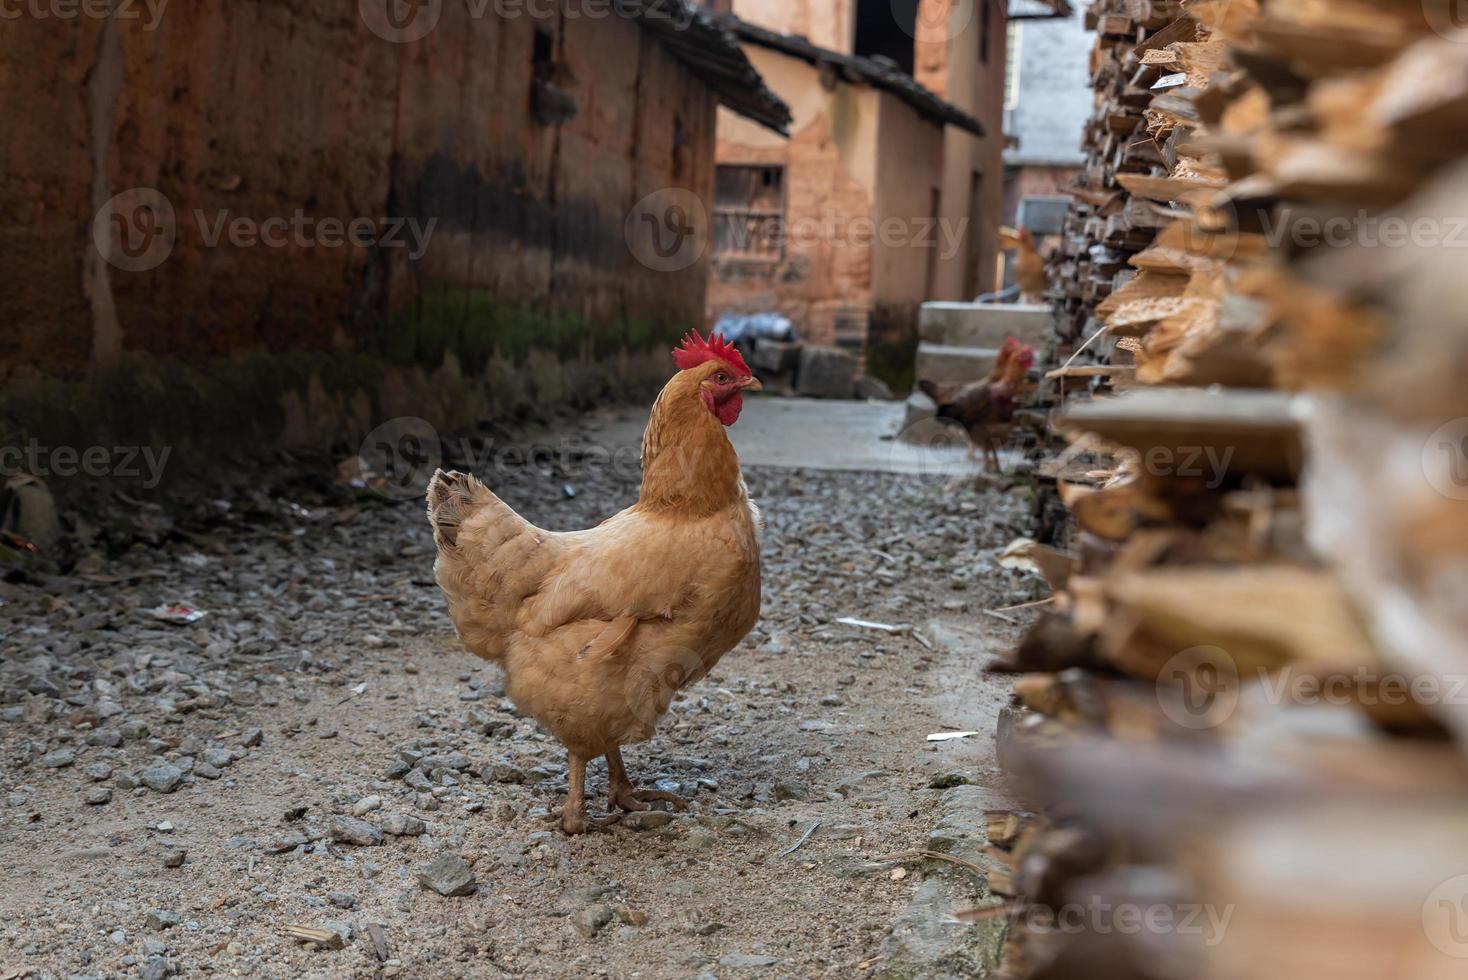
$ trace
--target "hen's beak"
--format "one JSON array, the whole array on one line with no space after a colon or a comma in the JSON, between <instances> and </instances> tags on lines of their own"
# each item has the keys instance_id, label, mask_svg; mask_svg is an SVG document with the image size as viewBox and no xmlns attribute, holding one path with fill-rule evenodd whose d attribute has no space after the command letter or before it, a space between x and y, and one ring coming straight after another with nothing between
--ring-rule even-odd
<instances>
[{"instance_id":1,"label":"hen's beak","mask_svg":"<svg viewBox=\"0 0 1468 980\"><path fill-rule=\"evenodd\" d=\"M759 392L763 390L763 386L757 378L751 376L741 381L741 389L749 391Z\"/></svg>"}]
</instances>

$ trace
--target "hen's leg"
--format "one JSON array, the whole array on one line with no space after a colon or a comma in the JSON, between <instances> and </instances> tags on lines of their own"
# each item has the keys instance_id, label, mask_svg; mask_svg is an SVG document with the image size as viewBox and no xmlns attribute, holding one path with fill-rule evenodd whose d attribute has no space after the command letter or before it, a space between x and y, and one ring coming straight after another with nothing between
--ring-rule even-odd
<instances>
[{"instance_id":1,"label":"hen's leg","mask_svg":"<svg viewBox=\"0 0 1468 980\"><path fill-rule=\"evenodd\" d=\"M589 828L585 807L585 786L586 760L572 752L568 754L568 780L569 788L568 797L561 814L562 831L569 835L585 833Z\"/></svg>"},{"instance_id":2,"label":"hen's leg","mask_svg":"<svg viewBox=\"0 0 1468 980\"><path fill-rule=\"evenodd\" d=\"M620 820L620 814L602 818L592 819L587 816L585 802L585 779L587 760L568 751L568 797L560 815L561 824L563 832L569 835L581 834L594 829L602 829Z\"/></svg>"},{"instance_id":3,"label":"hen's leg","mask_svg":"<svg viewBox=\"0 0 1468 980\"><path fill-rule=\"evenodd\" d=\"M635 790L628 778L619 748L615 748L606 755L609 773L609 807L619 807L630 812L649 810L648 801L662 801L670 803L677 810L688 810L688 802L676 794L653 790Z\"/></svg>"}]
</instances>

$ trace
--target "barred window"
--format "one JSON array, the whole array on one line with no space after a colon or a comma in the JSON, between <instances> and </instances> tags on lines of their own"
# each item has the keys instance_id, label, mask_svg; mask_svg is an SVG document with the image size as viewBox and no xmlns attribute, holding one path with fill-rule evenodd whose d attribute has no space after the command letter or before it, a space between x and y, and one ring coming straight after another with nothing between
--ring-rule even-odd
<instances>
[{"instance_id":1,"label":"barred window","mask_svg":"<svg viewBox=\"0 0 1468 980\"><path fill-rule=\"evenodd\" d=\"M727 257L775 262L784 258L785 168L781 166L719 165L716 169L714 220L714 252Z\"/></svg>"}]
</instances>

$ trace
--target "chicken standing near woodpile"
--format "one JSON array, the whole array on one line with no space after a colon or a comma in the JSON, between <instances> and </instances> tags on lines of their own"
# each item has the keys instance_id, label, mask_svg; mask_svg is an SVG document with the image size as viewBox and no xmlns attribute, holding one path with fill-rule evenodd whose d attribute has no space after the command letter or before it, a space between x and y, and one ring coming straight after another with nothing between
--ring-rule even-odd
<instances>
[{"instance_id":1,"label":"chicken standing near woodpile","mask_svg":"<svg viewBox=\"0 0 1468 980\"><path fill-rule=\"evenodd\" d=\"M1038 248L1032 233L1027 227L1018 230L1018 246L1015 264L1015 276L1021 290L1021 302L1029 304L1043 304L1049 287L1045 258Z\"/></svg>"},{"instance_id":2,"label":"chicken standing near woodpile","mask_svg":"<svg viewBox=\"0 0 1468 980\"><path fill-rule=\"evenodd\" d=\"M930 380L919 380L919 388L935 402L937 418L955 421L963 427L969 439L971 460L976 447L983 449L987 471L999 471L998 441L1008 434L1022 397L1030 390L1028 376L1034 362L1034 348L1022 346L1015 337L1007 337L989 377L957 389L941 387Z\"/></svg>"},{"instance_id":3,"label":"chicken standing near woodpile","mask_svg":"<svg viewBox=\"0 0 1468 980\"><path fill-rule=\"evenodd\" d=\"M643 482L638 503L590 530L558 533L532 526L471 475L437 472L428 487L429 515L438 549L435 572L459 635L470 652L503 666L509 698L566 746L569 757L569 795L561 815L562 830L573 835L618 819L588 820L584 801L586 764L605 755L609 774L609 809L646 810L651 799L686 807L674 794L632 789L619 746L648 740L676 692L700 679L754 627L760 608L759 512L750 499L725 428L738 420L744 392L761 390L739 352L717 335L705 341L694 331L673 354L678 370L652 408L642 447Z\"/></svg>"}]
</instances>

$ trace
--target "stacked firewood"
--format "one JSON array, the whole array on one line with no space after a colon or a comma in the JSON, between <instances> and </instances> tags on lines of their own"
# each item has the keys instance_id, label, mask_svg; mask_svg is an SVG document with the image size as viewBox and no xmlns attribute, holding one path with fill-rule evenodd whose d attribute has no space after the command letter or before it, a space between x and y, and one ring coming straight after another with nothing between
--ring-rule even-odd
<instances>
[{"instance_id":1,"label":"stacked firewood","mask_svg":"<svg viewBox=\"0 0 1468 980\"><path fill-rule=\"evenodd\" d=\"M1007 971L1040 978L1446 978L1468 974L1468 34L1454 27L1452 0L1099 0L1091 10L1096 113L1085 135L1089 158L1052 276L1063 365L1051 372L1064 401L1053 422L1069 446L1045 467L1075 522L1067 551L1020 541L1003 560L1047 578L1055 595L1010 659L1017 701L1001 724L1001 759L1035 813L993 857L1001 907L969 913L1014 916Z\"/></svg>"}]
</instances>

